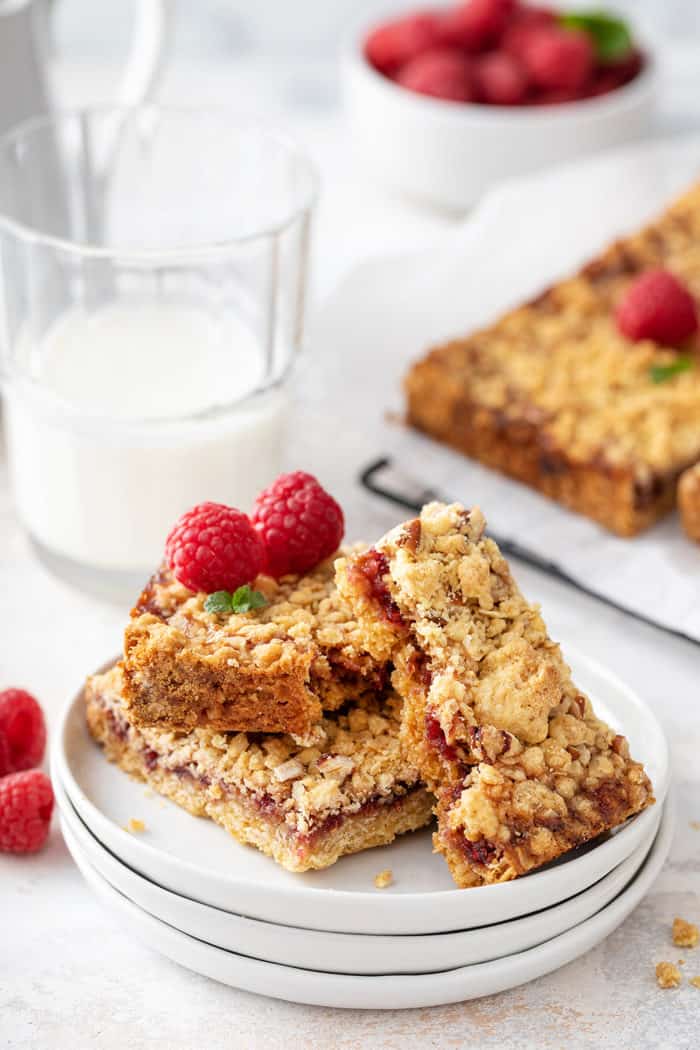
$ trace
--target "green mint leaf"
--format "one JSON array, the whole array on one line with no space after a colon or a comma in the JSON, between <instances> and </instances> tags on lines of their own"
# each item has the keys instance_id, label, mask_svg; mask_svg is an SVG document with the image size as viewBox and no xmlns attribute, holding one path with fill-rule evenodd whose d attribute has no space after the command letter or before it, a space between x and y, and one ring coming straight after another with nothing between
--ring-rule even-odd
<instances>
[{"instance_id":1,"label":"green mint leaf","mask_svg":"<svg viewBox=\"0 0 700 1050\"><path fill-rule=\"evenodd\" d=\"M663 365L652 365L649 370L650 377L654 383L660 384L667 381L677 375L692 369L694 363L693 358L687 355L679 355L673 362Z\"/></svg>"},{"instance_id":2,"label":"green mint leaf","mask_svg":"<svg viewBox=\"0 0 700 1050\"><path fill-rule=\"evenodd\" d=\"M231 593L225 590L220 590L208 595L205 601L204 606L206 612L212 614L230 614L233 610L232 597Z\"/></svg>"},{"instance_id":3,"label":"green mint leaf","mask_svg":"<svg viewBox=\"0 0 700 1050\"><path fill-rule=\"evenodd\" d=\"M262 607L267 604L267 600L264 595L260 591L252 590L249 585L245 585L238 588L233 595L231 599L231 606L233 611L237 613L245 613Z\"/></svg>"},{"instance_id":4,"label":"green mint leaf","mask_svg":"<svg viewBox=\"0 0 700 1050\"><path fill-rule=\"evenodd\" d=\"M633 40L631 32L626 22L620 18L602 11L563 13L559 19L561 25L567 28L585 31L592 39L598 60L604 63L613 63L623 58L633 49Z\"/></svg>"}]
</instances>

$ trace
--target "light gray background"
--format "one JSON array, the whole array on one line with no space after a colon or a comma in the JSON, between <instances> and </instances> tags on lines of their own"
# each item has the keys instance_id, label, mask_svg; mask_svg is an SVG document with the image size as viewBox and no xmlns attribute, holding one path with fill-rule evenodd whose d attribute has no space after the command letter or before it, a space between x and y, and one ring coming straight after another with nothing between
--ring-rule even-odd
<instances>
[{"instance_id":1,"label":"light gray background","mask_svg":"<svg viewBox=\"0 0 700 1050\"><path fill-rule=\"evenodd\" d=\"M437 6L434 0L355 0L189 0L176 0L176 26L173 61L200 61L228 63L238 57L264 53L288 54L301 52L314 57L325 57L336 48L348 30L386 12L414 7ZM139 0L52 0L56 13L56 38L67 57L79 61L117 58L126 47L133 4ZM686 40L691 34L700 36L700 4L695 0L612 0L598 3L593 0L557 0L556 6L573 8L600 7L617 10L631 16L651 32Z\"/></svg>"},{"instance_id":2,"label":"light gray background","mask_svg":"<svg viewBox=\"0 0 700 1050\"><path fill-rule=\"evenodd\" d=\"M673 915L700 920L700 833L689 824L700 819L698 649L630 620L524 567L515 566L525 593L543 604L553 636L578 643L639 689L659 713L671 742L679 806L677 835L668 865L645 901L612 937L582 959L525 987L477 1002L413 1012L340 1012L277 1002L230 989L187 972L134 941L88 891L70 859L55 821L48 850L31 859L0 856L0 1047L75 1050L93 1046L109 1050L229 1048L349 1050L482 1047L497 1050L582 1050L684 1050L697 1045L700 992L689 985L669 993L656 988L652 969L658 960L687 957L686 974L700 974L700 951L679 953L669 941ZM309 146L320 168L324 187L317 228L316 288L325 295L357 259L430 242L448 225L445 217L416 211L360 179L352 166L342 125L335 108L333 53L347 26L368 13L398 6L391 0L179 0L173 57L158 95L172 104L227 101L238 109L282 124ZM117 647L125 612L83 597L48 577L31 556L13 514L3 457L0 448L0 684L22 683L42 697L51 723L86 671L104 661ZM58 0L57 34L66 59L59 73L63 103L97 102L113 96L117 60L126 49L131 4L124 0ZM670 37L668 48L673 56L664 79L659 129L666 132L697 126L700 72L700 3L696 0L628 0L627 8L644 9Z\"/></svg>"}]
</instances>

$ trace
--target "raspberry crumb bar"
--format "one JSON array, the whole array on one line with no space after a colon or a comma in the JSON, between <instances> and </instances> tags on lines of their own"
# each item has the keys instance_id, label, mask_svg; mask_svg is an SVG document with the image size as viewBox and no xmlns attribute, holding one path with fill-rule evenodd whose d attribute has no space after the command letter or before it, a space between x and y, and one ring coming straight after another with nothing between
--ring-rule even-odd
<instances>
[{"instance_id":1,"label":"raspberry crumb bar","mask_svg":"<svg viewBox=\"0 0 700 1050\"><path fill-rule=\"evenodd\" d=\"M682 525L688 537L700 543L700 462L684 472L679 479L678 490L678 504Z\"/></svg>"},{"instance_id":2,"label":"raspberry crumb bar","mask_svg":"<svg viewBox=\"0 0 700 1050\"><path fill-rule=\"evenodd\" d=\"M634 279L651 267L663 267L684 281L696 300L700 297L700 183L638 234L617 242L575 276L561 282L483 330L433 349L411 369L405 380L408 421L418 429L480 461L515 478L623 536L631 536L648 527L675 506L677 480L682 471L700 460L700 360L691 352L678 371L678 348L645 339L632 343L619 332L613 312Z\"/></svg>"},{"instance_id":3,"label":"raspberry crumb bar","mask_svg":"<svg viewBox=\"0 0 700 1050\"><path fill-rule=\"evenodd\" d=\"M358 627L334 586L333 559L328 559L304 576L286 576L278 582L261 575L254 584L268 598L265 607L246 613L219 615L205 611L206 594L186 589L164 568L150 580L133 611L124 636L124 693L130 721L138 725L190 730L196 727L231 731L288 732L301 741L310 742L322 710L332 710L365 693L377 694L388 682L387 669L362 652L358 640Z\"/></svg>"},{"instance_id":4,"label":"raspberry crumb bar","mask_svg":"<svg viewBox=\"0 0 700 1050\"><path fill-rule=\"evenodd\" d=\"M479 510L435 503L425 506L419 518L393 529L373 548L337 562L338 588L356 610L368 650L378 659L393 659L396 667L393 683L404 700L402 735L407 754L415 760L425 780L437 797L438 830L434 841L460 887L505 881L523 874L614 827L653 802L652 787L641 765L631 760L626 740L596 718L589 701L575 686L557 645L550 639L538 609L524 600L496 543L484 536L485 520Z\"/></svg>"},{"instance_id":5,"label":"raspberry crumb bar","mask_svg":"<svg viewBox=\"0 0 700 1050\"><path fill-rule=\"evenodd\" d=\"M400 700L392 693L383 704L368 696L322 719L317 746L303 748L286 735L253 735L197 729L185 733L139 728L132 724L122 696L122 672L119 666L89 680L86 689L87 722L94 739L102 746L108 759L195 815L211 818L242 843L254 846L294 873L328 867L342 856L392 841L395 836L424 826L431 820L433 799L421 783L414 765L403 757L399 743Z\"/></svg>"}]
</instances>

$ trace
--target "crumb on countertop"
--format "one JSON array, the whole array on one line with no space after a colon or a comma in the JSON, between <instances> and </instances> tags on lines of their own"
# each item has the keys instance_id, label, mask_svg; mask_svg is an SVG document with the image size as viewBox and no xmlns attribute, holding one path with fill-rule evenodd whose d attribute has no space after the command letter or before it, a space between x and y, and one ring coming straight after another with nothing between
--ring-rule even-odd
<instances>
[{"instance_id":1,"label":"crumb on countertop","mask_svg":"<svg viewBox=\"0 0 700 1050\"><path fill-rule=\"evenodd\" d=\"M141 820L137 818L131 818L126 826L126 830L132 833L141 833L145 831L146 827L145 823Z\"/></svg>"},{"instance_id":2,"label":"crumb on countertop","mask_svg":"<svg viewBox=\"0 0 700 1050\"><path fill-rule=\"evenodd\" d=\"M377 874L374 879L374 884L377 889L383 889L389 887L393 882L393 874L392 870L387 868Z\"/></svg>"},{"instance_id":3,"label":"crumb on countertop","mask_svg":"<svg viewBox=\"0 0 700 1050\"><path fill-rule=\"evenodd\" d=\"M693 830L700 831L700 820L693 820L689 822L690 826Z\"/></svg>"},{"instance_id":4,"label":"crumb on countertop","mask_svg":"<svg viewBox=\"0 0 700 1050\"><path fill-rule=\"evenodd\" d=\"M689 983L696 988L700 989L700 975L694 977L690 979Z\"/></svg>"},{"instance_id":5,"label":"crumb on countertop","mask_svg":"<svg viewBox=\"0 0 700 1050\"><path fill-rule=\"evenodd\" d=\"M663 989L675 988L679 986L681 982L681 974L679 969L672 963L662 961L656 965L656 977L658 986Z\"/></svg>"},{"instance_id":6,"label":"crumb on countertop","mask_svg":"<svg viewBox=\"0 0 700 1050\"><path fill-rule=\"evenodd\" d=\"M700 931L696 925L676 916L673 922L672 934L673 942L676 946L686 948L696 948L700 939Z\"/></svg>"}]
</instances>

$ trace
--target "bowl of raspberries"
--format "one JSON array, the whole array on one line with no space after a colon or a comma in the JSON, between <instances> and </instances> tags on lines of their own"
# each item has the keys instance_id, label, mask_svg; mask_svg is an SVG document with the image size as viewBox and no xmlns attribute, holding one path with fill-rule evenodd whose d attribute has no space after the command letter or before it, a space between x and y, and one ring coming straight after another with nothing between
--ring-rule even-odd
<instances>
[{"instance_id":1,"label":"bowl of raspberries","mask_svg":"<svg viewBox=\"0 0 700 1050\"><path fill-rule=\"evenodd\" d=\"M610 12L536 6L520 0L467 0L452 6L411 11L365 29L346 49L343 74L346 104L357 152L364 166L381 182L414 197L455 211L470 207L495 181L574 159L583 154L643 137L649 129L656 95L653 61L625 21Z\"/></svg>"}]
</instances>

